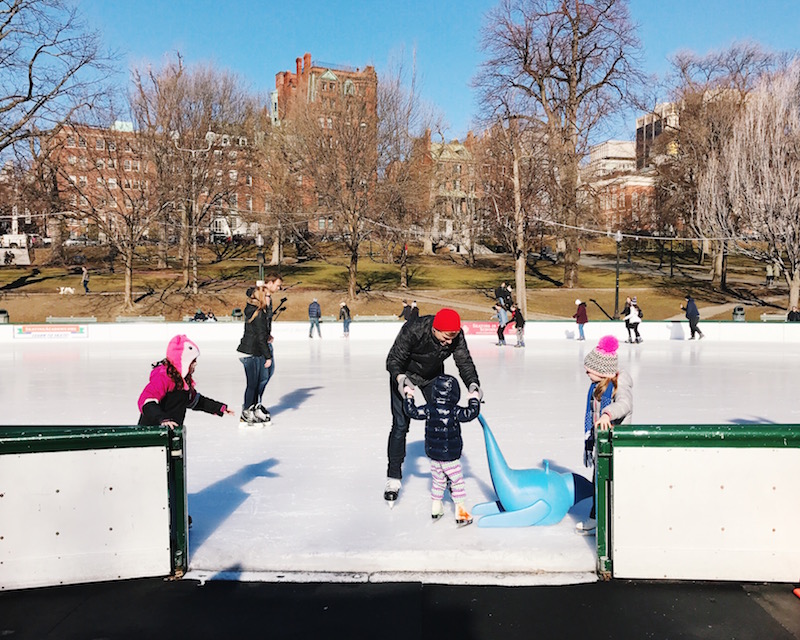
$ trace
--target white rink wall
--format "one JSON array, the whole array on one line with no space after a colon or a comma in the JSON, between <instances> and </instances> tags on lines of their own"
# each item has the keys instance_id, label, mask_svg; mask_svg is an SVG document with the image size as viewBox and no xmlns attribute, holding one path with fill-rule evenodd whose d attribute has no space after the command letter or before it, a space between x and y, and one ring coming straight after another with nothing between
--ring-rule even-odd
<instances>
[{"instance_id":1,"label":"white rink wall","mask_svg":"<svg viewBox=\"0 0 800 640\"><path fill-rule=\"evenodd\" d=\"M0 324L0 342L32 340L153 341L167 341L175 335L184 333L197 341L237 341L242 337L242 322L142 322L118 323L32 324ZM800 323L712 321L701 321L700 327L708 341L739 342L800 343ZM528 321L525 328L525 341L545 340L549 341L574 340L577 334L576 325L571 321ZM645 341L687 340L690 334L687 321L652 321L640 323L640 332ZM351 323L350 341L378 340L385 341L393 338L402 325L400 322L379 322L368 321ZM589 322L585 327L586 337L589 343L607 334L613 334L623 341L627 336L623 322ZM273 337L282 340L308 340L308 322L277 322L273 324ZM495 338L496 323L469 322L464 325L469 338ZM343 325L338 323L322 323L323 338L341 338ZM506 335L510 343L515 343L514 330L507 330Z\"/></svg>"}]
</instances>

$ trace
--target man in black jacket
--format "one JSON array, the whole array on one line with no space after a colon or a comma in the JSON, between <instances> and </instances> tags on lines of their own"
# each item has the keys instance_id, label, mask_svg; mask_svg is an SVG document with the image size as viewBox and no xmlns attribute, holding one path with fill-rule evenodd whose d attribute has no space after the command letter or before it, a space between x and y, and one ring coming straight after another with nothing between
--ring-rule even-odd
<instances>
[{"instance_id":1,"label":"man in black jacket","mask_svg":"<svg viewBox=\"0 0 800 640\"><path fill-rule=\"evenodd\" d=\"M436 377L444 373L444 361L452 355L462 380L470 392L477 392L481 397L480 382L461 327L460 317L455 310L444 308L434 315L420 316L417 321L404 324L387 356L386 367L390 375L390 394L392 417L392 426L388 442L388 461L387 480L383 498L391 503L397 499L401 485L402 467L406 451L406 438L410 422L403 409L405 389L414 390L415 386L419 386L427 402L431 402L431 384Z\"/></svg>"}]
</instances>

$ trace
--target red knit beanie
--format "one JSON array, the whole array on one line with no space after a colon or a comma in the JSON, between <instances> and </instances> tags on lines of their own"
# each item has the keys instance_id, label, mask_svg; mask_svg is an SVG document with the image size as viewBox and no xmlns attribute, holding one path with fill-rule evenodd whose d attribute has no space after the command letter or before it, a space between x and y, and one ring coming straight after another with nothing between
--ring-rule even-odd
<instances>
[{"instance_id":1,"label":"red knit beanie","mask_svg":"<svg viewBox=\"0 0 800 640\"><path fill-rule=\"evenodd\" d=\"M461 322L459 314L454 310L447 308L442 308L434 317L433 324L433 328L439 331L446 332L450 332L459 331L461 327Z\"/></svg>"}]
</instances>

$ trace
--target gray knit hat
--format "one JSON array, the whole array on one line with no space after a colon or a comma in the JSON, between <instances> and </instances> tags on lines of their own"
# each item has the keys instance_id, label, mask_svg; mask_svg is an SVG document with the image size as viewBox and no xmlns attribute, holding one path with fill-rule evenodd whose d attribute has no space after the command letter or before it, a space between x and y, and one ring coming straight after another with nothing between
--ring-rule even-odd
<instances>
[{"instance_id":1,"label":"gray knit hat","mask_svg":"<svg viewBox=\"0 0 800 640\"><path fill-rule=\"evenodd\" d=\"M616 375L618 371L618 361L617 352L619 344L618 340L613 336L608 335L600 339L597 346L591 351L587 355L584 360L584 364L586 368L604 377L612 377Z\"/></svg>"}]
</instances>

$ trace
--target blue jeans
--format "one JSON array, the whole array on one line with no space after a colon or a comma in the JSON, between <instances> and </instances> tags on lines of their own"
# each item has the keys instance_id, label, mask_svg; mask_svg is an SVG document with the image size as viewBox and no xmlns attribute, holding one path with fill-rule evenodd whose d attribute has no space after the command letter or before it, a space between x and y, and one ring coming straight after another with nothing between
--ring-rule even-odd
<instances>
[{"instance_id":1,"label":"blue jeans","mask_svg":"<svg viewBox=\"0 0 800 640\"><path fill-rule=\"evenodd\" d=\"M580 341L581 340L585 340L584 329L584 324L578 324L579 334Z\"/></svg>"},{"instance_id":2,"label":"blue jeans","mask_svg":"<svg viewBox=\"0 0 800 640\"><path fill-rule=\"evenodd\" d=\"M245 356L239 358L244 367L246 378L246 385L243 409L246 409L261 402L265 388L274 372L275 366L274 356L269 367L265 367L266 356Z\"/></svg>"},{"instance_id":3,"label":"blue jeans","mask_svg":"<svg viewBox=\"0 0 800 640\"><path fill-rule=\"evenodd\" d=\"M317 331L319 337L321 337L320 325L320 321L319 317L310 317L309 337L312 337L312 333L315 326Z\"/></svg>"},{"instance_id":4,"label":"blue jeans","mask_svg":"<svg viewBox=\"0 0 800 640\"><path fill-rule=\"evenodd\" d=\"M343 331L344 335L349 335L349 331L351 320L346 318L344 319L343 320Z\"/></svg>"}]
</instances>

